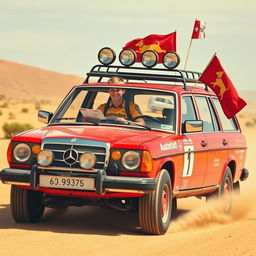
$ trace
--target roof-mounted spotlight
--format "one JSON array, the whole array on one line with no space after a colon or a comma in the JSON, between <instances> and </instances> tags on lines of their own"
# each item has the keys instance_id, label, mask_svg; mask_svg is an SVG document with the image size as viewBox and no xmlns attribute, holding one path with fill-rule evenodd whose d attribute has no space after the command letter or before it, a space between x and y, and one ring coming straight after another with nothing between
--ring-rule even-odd
<instances>
[{"instance_id":1,"label":"roof-mounted spotlight","mask_svg":"<svg viewBox=\"0 0 256 256\"><path fill-rule=\"evenodd\" d=\"M99 62L103 64L104 65L108 65L112 64L115 60L116 59L116 55L114 51L110 48L109 47L105 47L101 49L98 54L98 58Z\"/></svg>"},{"instance_id":2,"label":"roof-mounted spotlight","mask_svg":"<svg viewBox=\"0 0 256 256\"><path fill-rule=\"evenodd\" d=\"M119 60L121 64L128 67L129 66L133 65L137 59L137 55L135 51L131 49L125 49L121 51L119 55Z\"/></svg>"},{"instance_id":3,"label":"roof-mounted spotlight","mask_svg":"<svg viewBox=\"0 0 256 256\"><path fill-rule=\"evenodd\" d=\"M178 54L176 52L170 51L166 53L165 53L163 57L163 61L162 61L164 66L169 69L173 69L178 66L180 62L180 58Z\"/></svg>"},{"instance_id":4,"label":"roof-mounted spotlight","mask_svg":"<svg viewBox=\"0 0 256 256\"><path fill-rule=\"evenodd\" d=\"M141 57L141 61L144 66L148 68L151 68L155 66L158 62L158 60L159 58L157 53L151 50L148 50L144 52Z\"/></svg>"}]
</instances>

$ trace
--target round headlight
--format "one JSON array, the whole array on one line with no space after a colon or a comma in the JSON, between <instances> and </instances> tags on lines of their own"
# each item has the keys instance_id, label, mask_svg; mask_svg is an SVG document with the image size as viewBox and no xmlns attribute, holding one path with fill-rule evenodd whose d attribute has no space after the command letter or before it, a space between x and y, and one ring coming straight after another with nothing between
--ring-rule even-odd
<instances>
[{"instance_id":1,"label":"round headlight","mask_svg":"<svg viewBox=\"0 0 256 256\"><path fill-rule=\"evenodd\" d=\"M89 152L84 152L86 153L83 153L80 157L79 161L80 165L83 169L91 169L95 166L96 162L96 159L95 155Z\"/></svg>"},{"instance_id":2,"label":"round headlight","mask_svg":"<svg viewBox=\"0 0 256 256\"><path fill-rule=\"evenodd\" d=\"M31 154L31 149L28 145L24 143L21 143L19 144L15 147L13 151L13 155L15 159L16 160L20 162L25 162L30 158Z\"/></svg>"},{"instance_id":3,"label":"round headlight","mask_svg":"<svg viewBox=\"0 0 256 256\"><path fill-rule=\"evenodd\" d=\"M141 161L139 153L135 151L128 151L123 155L122 160L122 164L126 169L131 170L135 170L140 164L140 159Z\"/></svg>"},{"instance_id":4,"label":"round headlight","mask_svg":"<svg viewBox=\"0 0 256 256\"><path fill-rule=\"evenodd\" d=\"M155 52L151 50L148 50L144 52L141 57L141 61L144 66L150 68L155 66L158 62L158 54Z\"/></svg>"},{"instance_id":5,"label":"round headlight","mask_svg":"<svg viewBox=\"0 0 256 256\"><path fill-rule=\"evenodd\" d=\"M180 58L178 54L176 52L170 51L166 53L165 53L163 57L163 65L169 69L172 69L178 66L180 62Z\"/></svg>"},{"instance_id":6,"label":"round headlight","mask_svg":"<svg viewBox=\"0 0 256 256\"><path fill-rule=\"evenodd\" d=\"M104 65L108 65L112 64L115 60L116 56L115 52L110 48L109 47L105 47L100 50L98 54L98 58L99 62L103 64Z\"/></svg>"},{"instance_id":7,"label":"round headlight","mask_svg":"<svg viewBox=\"0 0 256 256\"><path fill-rule=\"evenodd\" d=\"M134 50L130 49L124 49L124 51L123 49L119 55L119 61L120 61L122 65L126 66L130 66L134 64L137 58L136 52Z\"/></svg>"},{"instance_id":8,"label":"round headlight","mask_svg":"<svg viewBox=\"0 0 256 256\"><path fill-rule=\"evenodd\" d=\"M48 150L43 150L38 154L37 158L38 164L42 166L49 166L53 161L54 157L52 152Z\"/></svg>"}]
</instances>

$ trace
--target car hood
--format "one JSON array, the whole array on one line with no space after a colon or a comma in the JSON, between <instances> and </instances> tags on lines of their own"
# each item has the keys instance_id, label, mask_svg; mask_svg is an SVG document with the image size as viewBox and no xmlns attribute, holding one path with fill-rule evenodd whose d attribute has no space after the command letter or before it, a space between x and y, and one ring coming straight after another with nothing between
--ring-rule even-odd
<instances>
[{"instance_id":1,"label":"car hood","mask_svg":"<svg viewBox=\"0 0 256 256\"><path fill-rule=\"evenodd\" d=\"M159 137L166 136L166 132L156 131L152 131L146 130L139 128L134 128L111 126L89 126L59 125L54 126L50 126L43 128L29 131L21 134L15 137L14 140L23 141L30 141L39 142L44 139L61 138L75 138L93 140L102 141L110 143L112 147L125 147L138 148L142 144L146 142L150 141Z\"/></svg>"}]
</instances>

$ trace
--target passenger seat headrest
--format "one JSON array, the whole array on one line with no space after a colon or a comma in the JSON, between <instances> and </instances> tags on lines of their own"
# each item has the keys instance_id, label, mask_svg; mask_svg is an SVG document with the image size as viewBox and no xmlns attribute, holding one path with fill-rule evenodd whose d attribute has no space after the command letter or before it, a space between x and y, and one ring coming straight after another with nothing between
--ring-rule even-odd
<instances>
[{"instance_id":1,"label":"passenger seat headrest","mask_svg":"<svg viewBox=\"0 0 256 256\"><path fill-rule=\"evenodd\" d=\"M174 109L166 108L165 107L162 111L163 118L164 117L169 117L173 115L173 113Z\"/></svg>"}]
</instances>

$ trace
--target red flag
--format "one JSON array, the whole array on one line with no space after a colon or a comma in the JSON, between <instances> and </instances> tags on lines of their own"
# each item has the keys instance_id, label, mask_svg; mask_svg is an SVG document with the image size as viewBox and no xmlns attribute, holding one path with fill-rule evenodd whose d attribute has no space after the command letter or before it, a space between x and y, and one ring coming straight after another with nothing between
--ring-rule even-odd
<instances>
[{"instance_id":1,"label":"red flag","mask_svg":"<svg viewBox=\"0 0 256 256\"><path fill-rule=\"evenodd\" d=\"M243 99L239 97L237 92L233 84L225 71L216 55L215 54L211 61L198 80L209 86L215 93L217 95L225 115L229 118L233 117L237 113L243 108L248 104L243 100Z\"/></svg>"},{"instance_id":2,"label":"red flag","mask_svg":"<svg viewBox=\"0 0 256 256\"><path fill-rule=\"evenodd\" d=\"M151 50L155 51L158 55L159 59L158 63L162 63L162 59L164 54L169 51L175 51L176 53L176 32L174 32L166 35L159 35L153 34L148 36L144 38L138 38L131 41L126 44L123 48L124 49L131 49L135 51L137 55L137 59L136 62L141 62L141 54L147 50Z\"/></svg>"},{"instance_id":3,"label":"red flag","mask_svg":"<svg viewBox=\"0 0 256 256\"><path fill-rule=\"evenodd\" d=\"M191 39L204 39L205 37L205 33L206 23L198 20L195 20L194 28L192 34Z\"/></svg>"}]
</instances>

